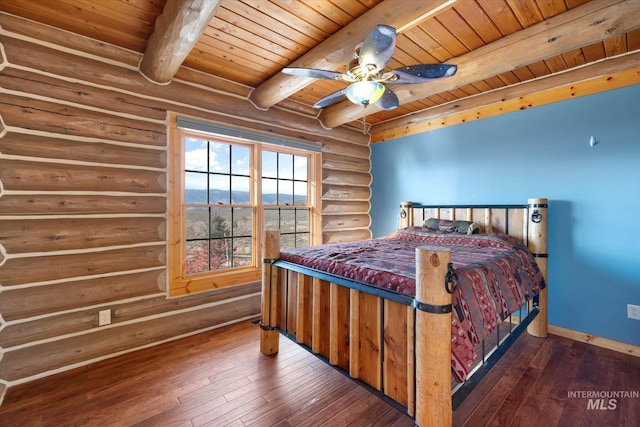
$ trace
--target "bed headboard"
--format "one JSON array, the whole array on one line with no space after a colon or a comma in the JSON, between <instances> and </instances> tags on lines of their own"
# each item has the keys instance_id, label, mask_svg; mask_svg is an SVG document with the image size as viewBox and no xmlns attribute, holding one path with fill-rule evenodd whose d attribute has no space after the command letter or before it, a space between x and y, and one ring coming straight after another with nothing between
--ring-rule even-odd
<instances>
[{"instance_id":1,"label":"bed headboard","mask_svg":"<svg viewBox=\"0 0 640 427\"><path fill-rule=\"evenodd\" d=\"M429 218L435 218L451 220L462 220L475 222L481 227L481 231L487 233L505 233L528 243L532 221L536 224L543 222L545 226L544 231L546 235L546 222L547 199L529 199L527 204L517 205L513 204L501 205L446 205L442 206L417 204L409 201L400 202L399 223L400 228L411 226L422 226L425 220Z\"/></svg>"},{"instance_id":2,"label":"bed headboard","mask_svg":"<svg viewBox=\"0 0 640 427\"><path fill-rule=\"evenodd\" d=\"M417 204L407 201L400 203L399 218L399 224L400 228L411 226L422 226L425 219L432 218L472 221L480 225L483 232L492 233L505 233L520 239L528 246L540 269L547 285L539 294L539 313L537 318L528 328L529 334L544 338L547 334L547 298L549 282L547 272L548 262L547 243L548 203L546 198L529 198L527 204L521 205L453 205L445 206L423 205Z\"/></svg>"}]
</instances>

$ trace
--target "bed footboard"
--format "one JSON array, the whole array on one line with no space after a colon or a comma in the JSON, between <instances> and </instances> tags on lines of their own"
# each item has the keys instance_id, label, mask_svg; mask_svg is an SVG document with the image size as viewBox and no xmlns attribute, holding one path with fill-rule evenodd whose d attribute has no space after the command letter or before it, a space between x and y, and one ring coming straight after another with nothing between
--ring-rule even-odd
<instances>
[{"instance_id":1,"label":"bed footboard","mask_svg":"<svg viewBox=\"0 0 640 427\"><path fill-rule=\"evenodd\" d=\"M425 246L417 249L416 267L421 283L434 285L419 288L415 299L402 295L361 289L357 283L345 283L344 279L323 274L313 277L294 266L266 256L264 265L261 331L261 352L269 356L278 352L278 330L363 383L388 397L390 402L415 418L418 425L450 425L452 415L451 404L451 324L452 298L447 289L453 291L453 279L447 276L451 255L449 249ZM278 231L268 231L265 235L265 254L278 254Z\"/></svg>"}]
</instances>

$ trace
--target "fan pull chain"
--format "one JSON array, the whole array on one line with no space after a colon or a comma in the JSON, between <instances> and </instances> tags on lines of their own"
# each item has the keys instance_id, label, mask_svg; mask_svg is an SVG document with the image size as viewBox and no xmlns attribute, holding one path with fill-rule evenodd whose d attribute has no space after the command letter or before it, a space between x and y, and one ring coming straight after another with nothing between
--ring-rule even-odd
<instances>
[{"instance_id":1,"label":"fan pull chain","mask_svg":"<svg viewBox=\"0 0 640 427\"><path fill-rule=\"evenodd\" d=\"M363 116L362 120L363 128L363 134L365 135L367 134L366 127L366 105L363 109Z\"/></svg>"}]
</instances>

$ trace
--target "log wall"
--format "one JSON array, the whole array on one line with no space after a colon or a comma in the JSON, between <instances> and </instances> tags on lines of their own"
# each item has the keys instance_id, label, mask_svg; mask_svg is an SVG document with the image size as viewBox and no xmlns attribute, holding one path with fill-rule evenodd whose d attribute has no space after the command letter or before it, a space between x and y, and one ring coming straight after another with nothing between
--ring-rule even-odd
<instances>
[{"instance_id":1,"label":"log wall","mask_svg":"<svg viewBox=\"0 0 640 427\"><path fill-rule=\"evenodd\" d=\"M369 238L370 168L368 138L349 127L325 131L313 116L299 109L275 107L266 112L255 109L247 99L251 89L183 68L169 85L155 85L142 76L136 67L142 55L0 13L0 235L0 394L9 386L108 357L236 321L256 317L260 311L260 283L251 283L178 298L167 298L167 158L168 112L173 112L214 122L318 144L322 147L322 238L325 243ZM111 309L112 324L98 327L98 312Z\"/></svg>"}]
</instances>

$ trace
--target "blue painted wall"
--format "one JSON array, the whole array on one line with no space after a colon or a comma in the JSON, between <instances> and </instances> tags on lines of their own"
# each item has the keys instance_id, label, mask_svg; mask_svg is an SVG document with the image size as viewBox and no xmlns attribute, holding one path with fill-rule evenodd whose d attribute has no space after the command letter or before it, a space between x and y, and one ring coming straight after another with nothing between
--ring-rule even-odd
<instances>
[{"instance_id":1,"label":"blue painted wall","mask_svg":"<svg viewBox=\"0 0 640 427\"><path fill-rule=\"evenodd\" d=\"M549 323L555 325L640 346L640 320L627 319L627 303L640 305L640 84L630 87L533 108L372 145L372 231L375 238L397 229L399 201L408 200L426 204L525 203L530 196L549 198ZM593 134L598 144L590 148L589 139Z\"/></svg>"}]
</instances>

